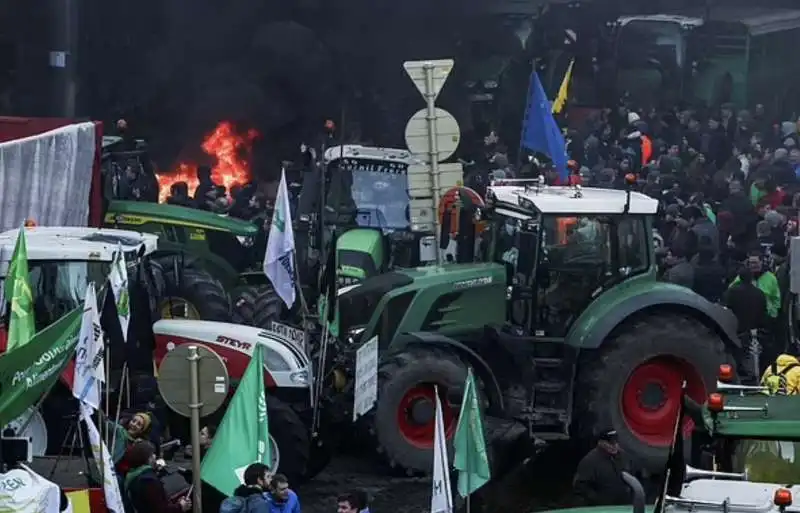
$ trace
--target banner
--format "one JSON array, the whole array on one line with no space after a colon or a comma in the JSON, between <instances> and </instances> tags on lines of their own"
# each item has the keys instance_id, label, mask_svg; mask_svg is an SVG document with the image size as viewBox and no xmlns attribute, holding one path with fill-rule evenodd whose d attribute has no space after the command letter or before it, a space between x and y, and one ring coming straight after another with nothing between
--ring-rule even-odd
<instances>
[{"instance_id":1,"label":"banner","mask_svg":"<svg viewBox=\"0 0 800 513\"><path fill-rule=\"evenodd\" d=\"M265 274L272 284L276 292L290 309L294 303L296 295L294 259L295 246L287 184L284 170L283 169L279 186L264 259L263 268Z\"/></svg>"},{"instance_id":2,"label":"banner","mask_svg":"<svg viewBox=\"0 0 800 513\"><path fill-rule=\"evenodd\" d=\"M24 346L0 355L0 426L4 426L19 416L28 408L35 405L42 396L52 387L68 361L72 358L77 342L82 308L77 308L37 334Z\"/></svg>"},{"instance_id":3,"label":"banner","mask_svg":"<svg viewBox=\"0 0 800 513\"><path fill-rule=\"evenodd\" d=\"M60 513L60 491L58 486L35 473L23 464L20 468L12 470L4 474L0 474L0 513Z\"/></svg>"},{"instance_id":4,"label":"banner","mask_svg":"<svg viewBox=\"0 0 800 513\"><path fill-rule=\"evenodd\" d=\"M227 496L231 496L236 488L243 483L243 473L250 464L258 462L271 466L268 417L263 372L263 347L260 343L255 349L243 376L217 431L212 444L202 461L201 476L203 480ZM278 469L271 469L274 473Z\"/></svg>"},{"instance_id":5,"label":"banner","mask_svg":"<svg viewBox=\"0 0 800 513\"><path fill-rule=\"evenodd\" d=\"M128 278L126 263L124 257L124 252L120 242L112 262L112 267L109 277L109 281L115 301L119 322L122 333L123 341L127 342L128 330L130 319L130 308Z\"/></svg>"},{"instance_id":6,"label":"banner","mask_svg":"<svg viewBox=\"0 0 800 513\"><path fill-rule=\"evenodd\" d=\"M452 513L454 509L450 479L450 468L448 460L447 443L443 419L441 402L438 393L438 389L435 388L435 407L434 462L432 485L431 505L430 510L431 513Z\"/></svg>"},{"instance_id":7,"label":"banner","mask_svg":"<svg viewBox=\"0 0 800 513\"><path fill-rule=\"evenodd\" d=\"M99 432L91 417L92 413L92 409L84 404L81 407L81 416L87 427L87 433L93 457L96 464L104 480L103 487L106 506L109 513L125 513L123 503L122 496L119 487L119 482L117 478L112 460L105 444L102 440Z\"/></svg>"},{"instance_id":8,"label":"banner","mask_svg":"<svg viewBox=\"0 0 800 513\"><path fill-rule=\"evenodd\" d=\"M73 396L82 402L91 406L95 409L100 409L101 384L105 382L104 347L103 335L100 323L100 316L98 310L94 283L90 283L87 287L82 318L76 352L74 380L72 386Z\"/></svg>"}]
</instances>

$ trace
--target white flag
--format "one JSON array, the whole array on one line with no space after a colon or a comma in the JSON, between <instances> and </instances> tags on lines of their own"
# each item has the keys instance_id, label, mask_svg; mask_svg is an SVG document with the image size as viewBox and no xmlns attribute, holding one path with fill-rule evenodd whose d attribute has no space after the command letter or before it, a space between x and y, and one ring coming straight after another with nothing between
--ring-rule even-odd
<instances>
[{"instance_id":1,"label":"white flag","mask_svg":"<svg viewBox=\"0 0 800 513\"><path fill-rule=\"evenodd\" d=\"M91 417L92 413L92 409L85 405L81 405L81 414L82 420L86 423L88 436L94 460L103 476L104 484L103 484L105 500L109 513L124 513L123 501L113 463L106 446L102 440L99 432Z\"/></svg>"},{"instance_id":2,"label":"white flag","mask_svg":"<svg viewBox=\"0 0 800 513\"><path fill-rule=\"evenodd\" d=\"M80 401L96 409L100 409L101 383L105 383L104 346L103 337L97 303L94 283L90 283L86 290L83 314L76 351L75 368L72 390L74 396Z\"/></svg>"},{"instance_id":3,"label":"white flag","mask_svg":"<svg viewBox=\"0 0 800 513\"><path fill-rule=\"evenodd\" d=\"M295 281L294 254L295 246L289 200L285 174L283 169L279 186L267 244L263 270L277 293L290 309L295 301Z\"/></svg>"},{"instance_id":4,"label":"white flag","mask_svg":"<svg viewBox=\"0 0 800 513\"><path fill-rule=\"evenodd\" d=\"M434 452L432 492L430 513L452 513L453 509L453 502L450 481L450 472L447 449L447 444L442 412L441 402L439 398L437 389L435 394L436 398Z\"/></svg>"},{"instance_id":5,"label":"white flag","mask_svg":"<svg viewBox=\"0 0 800 513\"><path fill-rule=\"evenodd\" d=\"M118 248L113 260L109 280L113 295L115 299L118 316L123 338L123 341L127 341L127 335L130 318L130 310L128 280L127 269L122 246L118 243Z\"/></svg>"}]
</instances>

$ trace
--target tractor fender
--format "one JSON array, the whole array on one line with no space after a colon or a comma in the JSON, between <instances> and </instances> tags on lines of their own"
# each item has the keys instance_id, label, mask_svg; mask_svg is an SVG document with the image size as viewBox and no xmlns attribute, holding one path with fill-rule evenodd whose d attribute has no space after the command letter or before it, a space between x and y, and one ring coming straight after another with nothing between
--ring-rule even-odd
<instances>
[{"instance_id":1,"label":"tractor fender","mask_svg":"<svg viewBox=\"0 0 800 513\"><path fill-rule=\"evenodd\" d=\"M613 330L631 316L649 311L663 309L680 312L696 318L711 328L723 338L726 344L731 344L738 348L742 348L737 333L738 322L732 311L718 304L712 303L701 296L681 287L660 287L642 293L629 296L613 305L604 316L592 316L584 321L580 318L573 327L567 337L571 345L584 349L597 349Z\"/></svg>"},{"instance_id":2,"label":"tractor fender","mask_svg":"<svg viewBox=\"0 0 800 513\"><path fill-rule=\"evenodd\" d=\"M149 255L149 259L163 261L168 259L177 258L179 262L183 262L185 268L192 267L198 267L202 268L202 265L197 257L178 250L158 250Z\"/></svg>"},{"instance_id":3,"label":"tractor fender","mask_svg":"<svg viewBox=\"0 0 800 513\"><path fill-rule=\"evenodd\" d=\"M391 347L390 352L400 351L410 346L435 344L441 346L448 346L468 360L469 364L473 366L477 375L483 382L491 405L495 405L500 411L504 410L503 396L499 382L487 362L475 351L460 341L438 333L428 332L410 332L399 338Z\"/></svg>"},{"instance_id":4,"label":"tractor fender","mask_svg":"<svg viewBox=\"0 0 800 513\"><path fill-rule=\"evenodd\" d=\"M270 283L267 278L263 271L259 270L260 271L247 271L240 273L239 278L241 282L248 286L257 286L266 285Z\"/></svg>"}]
</instances>

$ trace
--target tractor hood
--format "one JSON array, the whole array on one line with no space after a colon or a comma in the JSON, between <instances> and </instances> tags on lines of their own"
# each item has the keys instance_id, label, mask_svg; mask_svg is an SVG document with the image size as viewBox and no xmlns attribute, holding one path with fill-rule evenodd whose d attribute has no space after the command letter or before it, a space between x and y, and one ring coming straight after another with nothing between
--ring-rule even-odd
<instances>
[{"instance_id":1,"label":"tractor hood","mask_svg":"<svg viewBox=\"0 0 800 513\"><path fill-rule=\"evenodd\" d=\"M112 226L118 223L130 226L141 225L150 222L156 222L228 232L236 236L257 236L258 228L252 223L235 218L192 208L173 205L144 202L124 201L111 201L104 219L104 225Z\"/></svg>"},{"instance_id":2,"label":"tractor hood","mask_svg":"<svg viewBox=\"0 0 800 513\"><path fill-rule=\"evenodd\" d=\"M505 320L506 286L505 268L499 264L483 263L479 264L456 264L440 266L421 267L390 272L365 280L360 284L339 295L340 333L344 336L359 334L360 340L365 341L375 335L379 336L381 346L391 343L396 336L405 333L428 331L447 333L481 327L490 324L502 324Z\"/></svg>"},{"instance_id":3,"label":"tractor hood","mask_svg":"<svg viewBox=\"0 0 800 513\"><path fill-rule=\"evenodd\" d=\"M337 275L340 284L347 285L379 274L384 258L384 241L381 230L363 228L355 228L347 231L338 237L336 243Z\"/></svg>"}]
</instances>

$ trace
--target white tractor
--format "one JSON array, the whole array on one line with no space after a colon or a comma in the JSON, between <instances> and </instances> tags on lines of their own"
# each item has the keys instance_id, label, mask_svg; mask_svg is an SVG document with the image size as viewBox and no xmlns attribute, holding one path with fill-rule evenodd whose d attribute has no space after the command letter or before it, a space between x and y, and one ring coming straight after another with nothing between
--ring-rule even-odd
<instances>
[{"instance_id":1,"label":"white tractor","mask_svg":"<svg viewBox=\"0 0 800 513\"><path fill-rule=\"evenodd\" d=\"M302 341L296 340L303 335L295 329L275 323L272 330L221 322L165 319L155 323L153 327L156 340L155 358L158 365L169 351L182 344L195 343L204 345L219 355L225 362L231 381L235 383L241 379L257 344L264 347L264 378L266 389L272 461L271 468L288 476L291 482L296 483L309 478L321 468L311 462L310 409L310 383L311 365ZM169 422L171 429L184 430L173 434L182 438L188 434L188 421L171 414ZM226 408L221 408L218 412L205 419L206 423L219 423Z\"/></svg>"},{"instance_id":2,"label":"white tractor","mask_svg":"<svg viewBox=\"0 0 800 513\"><path fill-rule=\"evenodd\" d=\"M137 265L141 258L157 250L158 237L154 235L122 230L79 227L34 227L25 229L30 282L37 330L43 329L67 313L82 305L87 285L93 281L99 288L107 279L115 253L121 244L129 271ZM12 428L17 436L31 437L33 455L37 456L60 451L69 427L69 419L74 412L71 392L62 377L42 403L39 411L32 409L2 429ZM11 230L0 234L0 292L11 261L19 230ZM6 324L0 320L0 354L6 349Z\"/></svg>"}]
</instances>

